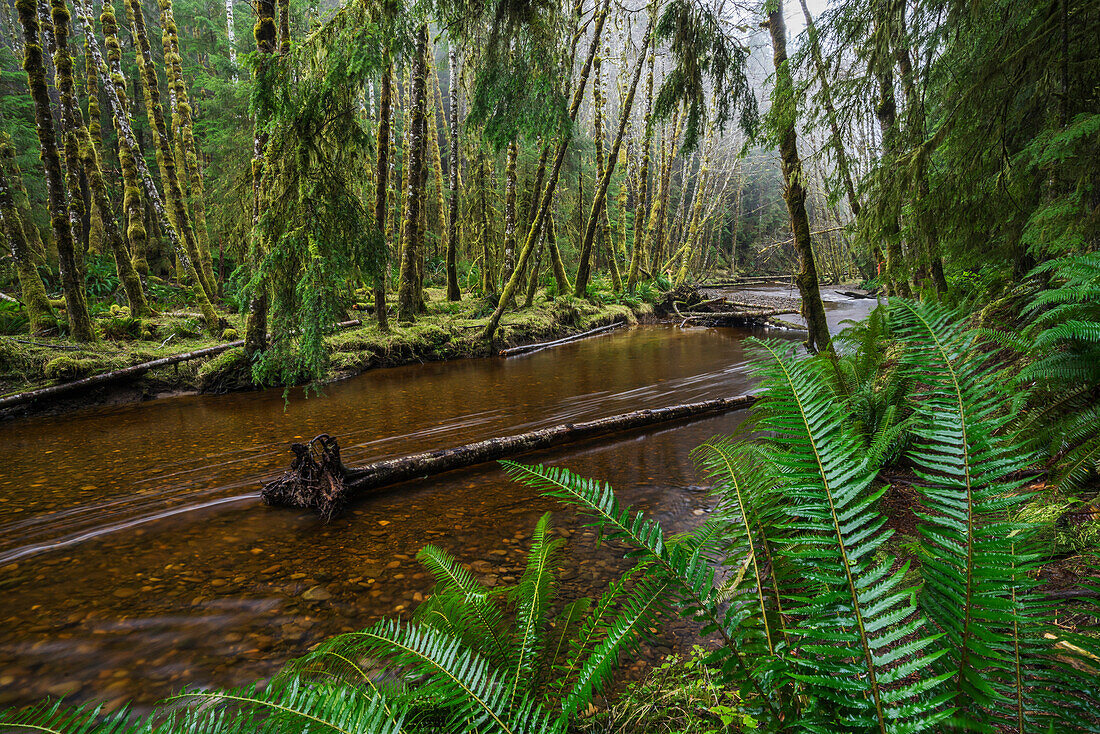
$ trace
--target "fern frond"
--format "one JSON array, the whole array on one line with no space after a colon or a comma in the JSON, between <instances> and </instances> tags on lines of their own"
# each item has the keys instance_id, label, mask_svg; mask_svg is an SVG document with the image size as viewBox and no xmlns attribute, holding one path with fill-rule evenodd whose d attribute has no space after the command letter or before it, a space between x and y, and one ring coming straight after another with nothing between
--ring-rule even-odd
<instances>
[{"instance_id":1,"label":"fern frond","mask_svg":"<svg viewBox=\"0 0 1100 734\"><path fill-rule=\"evenodd\" d=\"M148 729L148 722L134 719L128 710L124 709L101 718L102 706L85 706L67 707L62 700L47 702L22 710L6 709L0 711L0 730L15 732L36 732L44 734L134 734Z\"/></svg>"},{"instance_id":2,"label":"fern frond","mask_svg":"<svg viewBox=\"0 0 1100 734\"><path fill-rule=\"evenodd\" d=\"M448 726L474 732L501 732L505 734L528 732L558 731L558 723L529 696L519 696L513 699L506 683L507 677L495 671L484 658L473 652L460 640L430 627L393 620L385 620L364 631L346 634L342 637L356 640L364 653L381 657L426 677L426 681L412 690L418 699L428 701L447 716Z\"/></svg>"},{"instance_id":3,"label":"fern frond","mask_svg":"<svg viewBox=\"0 0 1100 734\"><path fill-rule=\"evenodd\" d=\"M167 701L188 706L183 713L176 712L166 723L171 731L276 732L292 730L329 731L338 734L359 734L366 731L375 734L397 734L402 731L403 711L396 711L375 693L344 685L324 685L291 678L282 680L281 684L226 691L185 691Z\"/></svg>"},{"instance_id":4,"label":"fern frond","mask_svg":"<svg viewBox=\"0 0 1100 734\"><path fill-rule=\"evenodd\" d=\"M509 661L509 701L513 700L519 691L530 691L533 687L532 673L542 647L547 608L552 597L554 581L553 565L563 544L562 538L551 538L550 513L546 513L539 520L534 531L526 568L519 582L510 594L517 611L515 636Z\"/></svg>"},{"instance_id":5,"label":"fern frond","mask_svg":"<svg viewBox=\"0 0 1100 734\"><path fill-rule=\"evenodd\" d=\"M778 483L775 471L748 442L734 443L730 438L714 437L693 451L697 462L706 476L716 483L721 500L715 514L725 518L728 525L726 555L728 559L744 558L751 568L759 614L769 655L774 653L773 624L785 636L781 614L782 603L773 579L761 569L761 559L769 556L768 528L774 527L778 517L777 496L772 488ZM740 590L740 583L732 585L728 581L720 592L723 603L733 598ZM765 599L770 595L771 610Z\"/></svg>"},{"instance_id":6,"label":"fern frond","mask_svg":"<svg viewBox=\"0 0 1100 734\"><path fill-rule=\"evenodd\" d=\"M963 326L956 313L935 305L899 301L892 302L892 313L903 337L911 343L910 366L925 388L916 398L917 428L913 429L918 439L908 454L923 481L921 491L927 512L920 513L925 584L921 603L943 632L960 719L968 727L989 729L989 717L1012 703L996 679L1011 672L1021 611L1015 599L1024 580L1023 551L1006 552L1006 538L1016 533L1018 547L1026 547L1026 529L1014 524L1007 512L1027 499L1027 494L1019 491L1024 481L1005 478L1023 472L1034 457L1025 452L1013 436L1000 431L1011 418L1000 409L993 370L984 364L984 356L973 349L974 334Z\"/></svg>"},{"instance_id":7,"label":"fern frond","mask_svg":"<svg viewBox=\"0 0 1100 734\"><path fill-rule=\"evenodd\" d=\"M508 659L508 646L504 638L505 626L502 613L492 594L474 575L447 552L435 546L427 545L417 555L417 560L434 575L437 582L433 595L417 609L417 617L424 623L459 633L472 648L486 655L497 665Z\"/></svg>"},{"instance_id":8,"label":"fern frond","mask_svg":"<svg viewBox=\"0 0 1100 734\"><path fill-rule=\"evenodd\" d=\"M931 726L944 715L923 699L936 680L919 684L903 682L911 672L929 666L939 655L928 650L936 638L918 634L924 624L914 605L915 588L902 586L906 568L895 568L892 557L876 563L872 556L891 536L873 505L882 492L869 490L878 469L861 458L861 446L839 405L830 397L819 361L796 359L793 349L779 343L756 341L754 371L765 378L766 393L760 404L759 430L767 430L782 448L776 459L783 481L782 490L791 503L787 528L793 535L783 553L795 561L811 584L812 593L791 594L787 612L800 620L792 632L800 638L799 649L811 654L791 659L800 671L790 674L813 694L831 702L844 726L882 731L917 730ZM910 634L917 637L901 646L900 641Z\"/></svg>"},{"instance_id":9,"label":"fern frond","mask_svg":"<svg viewBox=\"0 0 1100 734\"><path fill-rule=\"evenodd\" d=\"M589 655L581 667L574 685L562 702L563 719L567 720L588 705L594 692L599 690L610 678L621 654L635 649L647 628L655 624L660 613L665 607L663 600L669 581L659 576L648 576L642 578L625 599L618 612L611 621L601 642Z\"/></svg>"},{"instance_id":10,"label":"fern frond","mask_svg":"<svg viewBox=\"0 0 1100 734\"><path fill-rule=\"evenodd\" d=\"M627 543L642 552L645 557L657 566L670 582L670 589L683 614L706 620L705 632L716 631L721 635L732 657L741 681L753 687L772 719L779 719L773 703L745 663L737 646L739 632L718 608L713 587L713 570L697 548L689 548L681 544L668 544L658 522L620 507L612 489L608 484L576 476L567 470L553 467L523 465L502 460L505 470L513 479L576 508L595 519L593 524L610 537Z\"/></svg>"}]
</instances>

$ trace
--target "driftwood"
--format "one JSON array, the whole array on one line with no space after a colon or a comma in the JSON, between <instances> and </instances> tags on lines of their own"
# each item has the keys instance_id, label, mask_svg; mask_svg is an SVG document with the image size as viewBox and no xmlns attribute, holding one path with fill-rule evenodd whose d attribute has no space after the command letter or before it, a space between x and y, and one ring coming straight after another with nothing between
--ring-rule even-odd
<instances>
[{"instance_id":1,"label":"driftwood","mask_svg":"<svg viewBox=\"0 0 1100 734\"><path fill-rule=\"evenodd\" d=\"M835 293L854 299L877 299L877 294L873 292L869 294L861 293L853 291L846 291L836 290Z\"/></svg>"},{"instance_id":2,"label":"driftwood","mask_svg":"<svg viewBox=\"0 0 1100 734\"><path fill-rule=\"evenodd\" d=\"M544 342L504 349L499 351L500 356L508 357L531 353L552 347L576 341L623 326L627 322L620 320L581 333L548 342Z\"/></svg>"},{"instance_id":3,"label":"driftwood","mask_svg":"<svg viewBox=\"0 0 1100 734\"><path fill-rule=\"evenodd\" d=\"M290 469L281 477L263 486L260 497L266 504L311 509L327 520L335 516L351 497L394 484L539 450L636 428L713 415L750 407L757 399L752 394L656 409L636 411L592 421L560 425L513 436L493 438L462 446L380 461L360 468L347 468L341 463L337 441L324 433L307 444L292 444L291 449L295 456Z\"/></svg>"},{"instance_id":4,"label":"driftwood","mask_svg":"<svg viewBox=\"0 0 1100 734\"><path fill-rule=\"evenodd\" d=\"M91 376L68 382L0 397L0 411L43 398L51 398L82 389L94 387L143 374L149 370L207 357L211 357L244 344L244 339L189 352L170 356ZM344 328L361 324L358 319L337 324L337 328Z\"/></svg>"}]
</instances>

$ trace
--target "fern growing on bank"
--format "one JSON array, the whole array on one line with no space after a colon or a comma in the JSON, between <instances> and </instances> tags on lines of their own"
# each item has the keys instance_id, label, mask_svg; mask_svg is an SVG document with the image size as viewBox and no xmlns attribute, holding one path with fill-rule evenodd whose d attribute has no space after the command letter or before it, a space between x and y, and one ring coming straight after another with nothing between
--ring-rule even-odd
<instances>
[{"instance_id":1,"label":"fern growing on bank","mask_svg":"<svg viewBox=\"0 0 1100 734\"><path fill-rule=\"evenodd\" d=\"M1033 270L1031 277L1051 280L1051 287L1039 291L1022 315L1031 321L1021 334L991 333L997 341L1013 347L1029 361L1015 377L1015 385L1029 392L1030 397L1016 427L1026 440L1030 449L1040 452L1049 459L1055 481L1064 490L1077 489L1100 473L1100 253L1094 252L1051 260Z\"/></svg>"}]
</instances>

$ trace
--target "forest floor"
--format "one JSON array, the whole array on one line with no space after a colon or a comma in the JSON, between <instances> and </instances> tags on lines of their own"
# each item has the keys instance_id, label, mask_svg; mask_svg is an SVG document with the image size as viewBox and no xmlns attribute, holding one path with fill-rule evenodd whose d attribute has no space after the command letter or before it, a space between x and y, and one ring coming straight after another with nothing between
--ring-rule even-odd
<instances>
[{"instance_id":1,"label":"forest floor","mask_svg":"<svg viewBox=\"0 0 1100 734\"><path fill-rule=\"evenodd\" d=\"M427 311L412 324L401 324L391 315L389 333L381 332L369 312L350 311L348 319L362 318L362 325L336 331L327 338L330 350L330 381L355 375L369 369L410 363L489 356L504 348L562 337L621 320L631 323L653 316L653 306L644 302L621 303L592 301L565 296L549 298L540 293L531 308L506 313L492 345L480 337L494 306L488 299L467 297L458 302L447 302L443 288L427 288ZM237 341L243 333L243 315L226 314L230 327L217 337L204 333L198 315L178 311L140 320L129 318L125 311L103 314L95 320L100 339L88 345L78 345L64 338L0 336L0 396L102 374L145 362ZM132 403L174 394L255 389L241 346L214 356L154 369L137 376L97 387L77 390L63 397L9 409L8 416L33 412L62 412L89 405Z\"/></svg>"}]
</instances>

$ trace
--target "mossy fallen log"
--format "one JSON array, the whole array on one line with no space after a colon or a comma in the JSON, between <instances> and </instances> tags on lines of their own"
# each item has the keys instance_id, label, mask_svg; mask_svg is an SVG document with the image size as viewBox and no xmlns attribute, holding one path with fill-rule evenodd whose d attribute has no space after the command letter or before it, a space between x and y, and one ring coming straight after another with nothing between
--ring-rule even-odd
<instances>
[{"instance_id":1,"label":"mossy fallen log","mask_svg":"<svg viewBox=\"0 0 1100 734\"><path fill-rule=\"evenodd\" d=\"M244 344L243 339L149 361L63 383L7 395L0 398L0 411L38 400L58 397L69 393L110 383L138 376L150 370L206 357L212 357ZM358 319L337 324L336 328L344 328L361 324Z\"/></svg>"},{"instance_id":2,"label":"mossy fallen log","mask_svg":"<svg viewBox=\"0 0 1100 734\"><path fill-rule=\"evenodd\" d=\"M626 324L626 320L620 320L577 334L552 341L544 342L504 349L499 351L500 356L508 357L531 353L556 346L577 341L618 328Z\"/></svg>"},{"instance_id":3,"label":"mossy fallen log","mask_svg":"<svg viewBox=\"0 0 1100 734\"><path fill-rule=\"evenodd\" d=\"M458 447L379 461L359 468L345 468L340 458L338 441L327 434L321 434L306 444L292 443L291 450L295 456L290 468L283 476L264 485L260 493L264 504L315 510L325 521L337 516L351 498L387 486L539 450L638 428L714 415L750 407L757 398L751 394L655 409L641 410L586 422L564 424L512 436L492 438Z\"/></svg>"}]
</instances>

